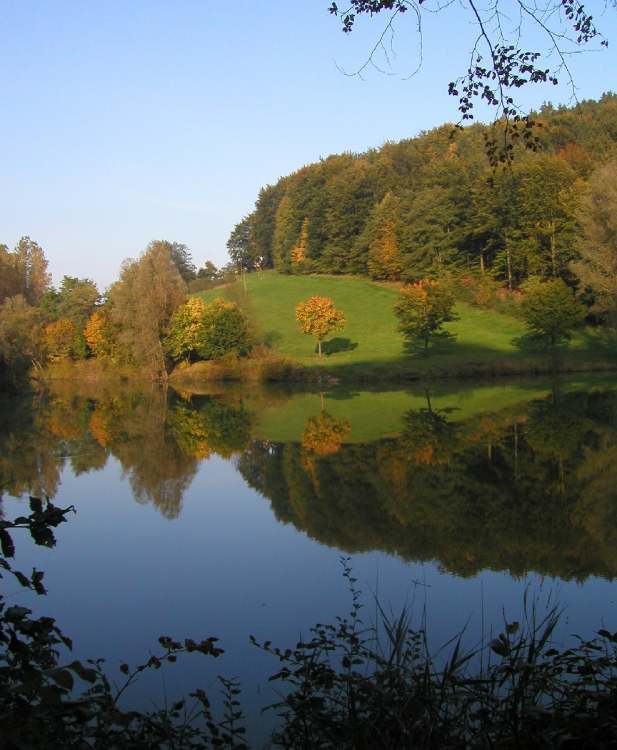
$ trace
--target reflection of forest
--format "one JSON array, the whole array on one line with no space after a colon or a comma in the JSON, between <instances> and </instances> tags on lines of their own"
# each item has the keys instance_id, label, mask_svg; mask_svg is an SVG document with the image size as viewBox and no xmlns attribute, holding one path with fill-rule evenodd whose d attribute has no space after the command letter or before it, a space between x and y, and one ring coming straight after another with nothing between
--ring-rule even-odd
<instances>
[{"instance_id":1,"label":"reflection of forest","mask_svg":"<svg viewBox=\"0 0 617 750\"><path fill-rule=\"evenodd\" d=\"M561 392L525 404L453 421L447 411L435 409L427 393L426 406L407 411L401 434L368 443L348 442L354 431L346 419L336 418L323 410L307 420L301 441L284 443L251 440L252 415L238 394L184 399L155 390L94 393L55 392L51 395L0 403L0 493L56 496L63 467L68 465L76 475L105 467L109 455L118 459L138 502L151 502L169 519L179 515L183 497L201 461L214 453L226 458L236 456L238 469L250 485L269 498L277 517L298 527L320 541L349 551L383 549L413 560L438 560L444 568L465 576L487 567L521 574L529 570L579 580L591 574L617 577L617 394L611 391Z\"/></svg>"},{"instance_id":2,"label":"reflection of forest","mask_svg":"<svg viewBox=\"0 0 617 750\"><path fill-rule=\"evenodd\" d=\"M487 567L522 574L529 570L578 580L590 575L617 576L617 395L612 392L576 392L531 402L526 407L475 417L463 422L449 422L446 413L432 411L429 398L425 409L408 412L401 436L368 444L342 444L337 452L312 456L308 467L303 444L255 443L241 455L238 466L248 483L270 499L277 517L304 530L320 541L350 551L381 549L415 560L438 560L445 569L467 576Z\"/></svg>"},{"instance_id":3,"label":"reflection of forest","mask_svg":"<svg viewBox=\"0 0 617 750\"><path fill-rule=\"evenodd\" d=\"M227 457L243 449L250 439L250 421L248 412L240 404L228 403L223 399L199 398L189 403L169 397L161 390L153 389L149 391L123 391L96 398L72 393L58 393L32 401L26 400L6 402L3 412L3 427L0 431L0 491L16 496L25 493L52 498L57 493L62 469L68 463L76 475L105 467L109 454L118 460L138 502L151 502L169 519L180 514L183 494L190 484L201 460L215 453Z\"/></svg>"}]
</instances>

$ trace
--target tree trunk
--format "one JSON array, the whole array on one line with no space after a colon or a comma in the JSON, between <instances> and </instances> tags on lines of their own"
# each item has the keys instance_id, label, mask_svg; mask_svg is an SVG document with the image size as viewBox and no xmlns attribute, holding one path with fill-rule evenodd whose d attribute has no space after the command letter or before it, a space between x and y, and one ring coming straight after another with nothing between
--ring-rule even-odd
<instances>
[{"instance_id":1,"label":"tree trunk","mask_svg":"<svg viewBox=\"0 0 617 750\"><path fill-rule=\"evenodd\" d=\"M484 275L485 271L485 267L484 254L482 251L480 254L480 266L481 274Z\"/></svg>"},{"instance_id":2,"label":"tree trunk","mask_svg":"<svg viewBox=\"0 0 617 750\"><path fill-rule=\"evenodd\" d=\"M430 397L430 393L429 389L425 389L425 396L429 413L432 413L432 405Z\"/></svg>"},{"instance_id":3,"label":"tree trunk","mask_svg":"<svg viewBox=\"0 0 617 750\"><path fill-rule=\"evenodd\" d=\"M507 267L507 271L508 288L511 292L513 287L512 276L512 258L510 245L508 239L507 232L504 233L505 241L506 257Z\"/></svg>"},{"instance_id":4,"label":"tree trunk","mask_svg":"<svg viewBox=\"0 0 617 750\"><path fill-rule=\"evenodd\" d=\"M557 270L556 247L556 236L555 221L551 221L550 226L550 239L551 259L552 273L553 277L557 277Z\"/></svg>"},{"instance_id":5,"label":"tree trunk","mask_svg":"<svg viewBox=\"0 0 617 750\"><path fill-rule=\"evenodd\" d=\"M322 344L321 339L318 339L318 356L321 357L322 357Z\"/></svg>"}]
</instances>

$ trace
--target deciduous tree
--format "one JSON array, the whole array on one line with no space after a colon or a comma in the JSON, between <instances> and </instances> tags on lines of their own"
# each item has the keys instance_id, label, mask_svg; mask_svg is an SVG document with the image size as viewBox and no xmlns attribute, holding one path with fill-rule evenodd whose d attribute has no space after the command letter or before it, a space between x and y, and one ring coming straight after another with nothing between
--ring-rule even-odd
<instances>
[{"instance_id":1,"label":"deciduous tree","mask_svg":"<svg viewBox=\"0 0 617 750\"><path fill-rule=\"evenodd\" d=\"M401 292L394 311L399 319L399 328L409 343L422 342L426 351L431 339L441 332L443 324L456 318L453 309L455 300L453 295L447 286L439 282L431 280L424 280L407 286Z\"/></svg>"},{"instance_id":2,"label":"deciduous tree","mask_svg":"<svg viewBox=\"0 0 617 750\"><path fill-rule=\"evenodd\" d=\"M48 262L40 245L27 236L23 236L17 244L14 251L19 287L13 294L22 294L28 303L32 305L37 305L45 291L50 287L51 277L47 270Z\"/></svg>"},{"instance_id":3,"label":"deciduous tree","mask_svg":"<svg viewBox=\"0 0 617 750\"><path fill-rule=\"evenodd\" d=\"M546 339L551 346L555 346L559 342L570 338L572 330L581 323L585 315L585 308L575 297L573 292L562 279L543 281L532 279L523 286L525 294L521 307L527 326L532 334Z\"/></svg>"},{"instance_id":4,"label":"deciduous tree","mask_svg":"<svg viewBox=\"0 0 617 750\"><path fill-rule=\"evenodd\" d=\"M249 346L250 336L248 321L237 305L219 298L208 303L200 298L191 298L173 314L165 342L168 353L175 360L215 359L231 353L239 354Z\"/></svg>"},{"instance_id":5,"label":"deciduous tree","mask_svg":"<svg viewBox=\"0 0 617 750\"><path fill-rule=\"evenodd\" d=\"M43 347L41 321L41 315L39 310L29 305L20 294L6 299L0 308L0 357L9 373L11 379L18 379L32 364L41 364Z\"/></svg>"},{"instance_id":6,"label":"deciduous tree","mask_svg":"<svg viewBox=\"0 0 617 750\"><path fill-rule=\"evenodd\" d=\"M291 258L292 266L297 267L305 263L307 256L309 245L308 231L309 223L308 218L304 218L302 225L300 235L298 242L291 251Z\"/></svg>"},{"instance_id":7,"label":"deciduous tree","mask_svg":"<svg viewBox=\"0 0 617 750\"><path fill-rule=\"evenodd\" d=\"M484 6L475 0L465 0L456 8L462 8L476 32L476 39L462 67L463 75L449 80L448 93L457 99L462 122L473 120L475 105L482 102L494 108L497 129L487 140L487 153L493 164L512 161L514 140L520 139L531 148L536 148L538 138L533 131L534 120L523 114L520 105L515 99L517 91L528 84L557 83L564 75L574 98L575 88L567 58L574 53L580 53L585 46L594 40L602 46L609 45L596 26L588 7L575 0L550 0L541 6L529 0L519 0L510 8L506 0L496 0ZM423 63L423 14L452 12L452 3L436 3L411 0L348 0L340 9L335 1L328 6L330 13L340 18L344 33L350 33L361 16L375 17L383 12L387 19L382 25L376 42L363 62L350 74L361 76L370 67L380 70L390 65L395 24L409 10L418 39L418 67ZM530 49L523 40L530 36L539 49Z\"/></svg>"},{"instance_id":8,"label":"deciduous tree","mask_svg":"<svg viewBox=\"0 0 617 750\"><path fill-rule=\"evenodd\" d=\"M582 257L581 261L573 264L573 268L584 284L592 287L596 295L595 309L600 313L611 316L615 323L617 318L617 159L599 168L591 177L588 190L582 200L578 217L584 231L577 246Z\"/></svg>"},{"instance_id":9,"label":"deciduous tree","mask_svg":"<svg viewBox=\"0 0 617 750\"><path fill-rule=\"evenodd\" d=\"M336 309L331 298L319 296L313 296L296 306L296 318L303 333L315 337L318 345L318 355L322 357L322 349L321 344L323 339L332 332L343 329L347 323L342 311Z\"/></svg>"},{"instance_id":10,"label":"deciduous tree","mask_svg":"<svg viewBox=\"0 0 617 750\"><path fill-rule=\"evenodd\" d=\"M75 341L78 331L74 323L69 318L62 318L47 324L44 329L44 344L47 357L51 362L58 362L70 358L75 352Z\"/></svg>"},{"instance_id":11,"label":"deciduous tree","mask_svg":"<svg viewBox=\"0 0 617 750\"><path fill-rule=\"evenodd\" d=\"M83 335L89 349L97 358L115 363L119 363L121 358L118 343L118 331L111 318L111 313L109 305L103 305L94 312L88 319L83 330Z\"/></svg>"},{"instance_id":12,"label":"deciduous tree","mask_svg":"<svg viewBox=\"0 0 617 750\"><path fill-rule=\"evenodd\" d=\"M186 300L187 288L171 257L169 249L165 243L151 243L138 261L128 260L124 262L119 280L108 290L111 304L111 319L119 328L119 341L127 347L136 363L146 367L154 378L166 379L167 375L162 339L166 333L169 322L175 309Z\"/></svg>"}]
</instances>

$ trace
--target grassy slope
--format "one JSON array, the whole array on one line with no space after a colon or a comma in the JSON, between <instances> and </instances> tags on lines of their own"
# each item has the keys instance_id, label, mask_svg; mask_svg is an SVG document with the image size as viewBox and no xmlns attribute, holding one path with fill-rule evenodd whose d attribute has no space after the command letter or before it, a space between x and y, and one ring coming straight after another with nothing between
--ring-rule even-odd
<instances>
[{"instance_id":1,"label":"grassy slope","mask_svg":"<svg viewBox=\"0 0 617 750\"><path fill-rule=\"evenodd\" d=\"M270 271L248 275L246 279L246 293L241 282L204 293L206 299L222 296L235 300L246 309L262 338L280 353L313 368L322 367L336 376L355 377L411 375L420 376L424 374L451 375L482 371L529 372L546 369L547 355L521 352L512 341L524 333L524 325L517 319L488 310L476 308L462 303L457 304L458 320L447 325L448 330L457 336L455 342L437 345L429 356L405 353L403 337L398 333L393 308L397 293L395 289L358 278L323 276L283 276ZM324 344L329 354L320 361L314 354L315 341L299 332L295 318L295 307L298 302L314 294L331 297L347 317L347 327ZM565 357L569 367L579 367L606 359L606 352L596 337L581 333L575 336Z\"/></svg>"}]
</instances>

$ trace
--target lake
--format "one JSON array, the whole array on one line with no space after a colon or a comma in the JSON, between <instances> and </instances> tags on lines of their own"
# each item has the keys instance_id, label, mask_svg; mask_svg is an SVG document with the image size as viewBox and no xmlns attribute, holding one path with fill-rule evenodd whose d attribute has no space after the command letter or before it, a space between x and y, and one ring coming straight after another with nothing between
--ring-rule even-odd
<instances>
[{"instance_id":1,"label":"lake","mask_svg":"<svg viewBox=\"0 0 617 750\"><path fill-rule=\"evenodd\" d=\"M143 707L168 702L195 687L217 690L216 674L240 679L253 743L262 743L274 718L258 710L275 699L267 680L279 663L249 644L249 634L289 647L316 622L327 622L348 612L351 601L340 560L347 557L364 595L366 621L375 619L376 600L393 611L410 604L416 626L425 625L434 650L464 629L467 644L474 645L510 620L521 618L525 597L542 612L556 603L564 610L557 637L564 643L575 633L587 636L602 626L617 631L617 381L605 378L416 384L393 390L372 390L365 386L312 390L216 387L203 394L56 383L49 393L0 401L0 492L6 518L25 512L28 494L50 498L59 506L75 505L77 513L57 529L57 547L45 550L17 537L17 567L44 569L48 596L34 599L4 578L3 589L14 600L54 617L73 640L77 658L105 657L112 676L123 661L133 664L147 657L161 633L176 638L218 636L226 654L215 662L198 655L142 679L127 695L128 704Z\"/></svg>"}]
</instances>

